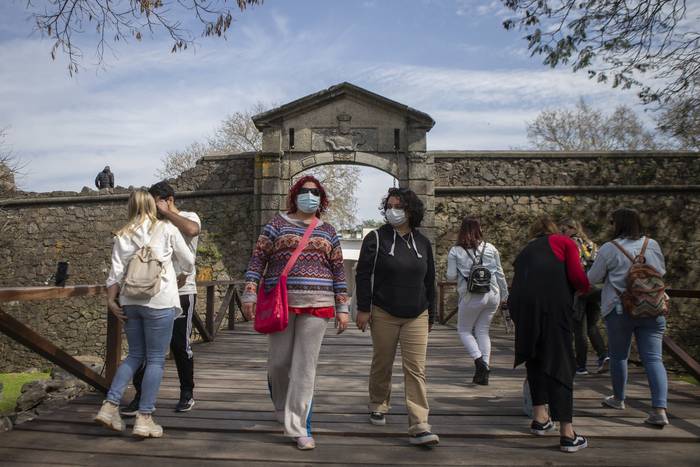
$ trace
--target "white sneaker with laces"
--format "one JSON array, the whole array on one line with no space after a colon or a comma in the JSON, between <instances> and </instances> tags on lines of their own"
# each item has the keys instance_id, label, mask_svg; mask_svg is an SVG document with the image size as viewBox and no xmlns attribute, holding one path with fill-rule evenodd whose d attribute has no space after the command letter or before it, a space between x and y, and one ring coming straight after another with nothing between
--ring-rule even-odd
<instances>
[{"instance_id":1,"label":"white sneaker with laces","mask_svg":"<svg viewBox=\"0 0 700 467\"><path fill-rule=\"evenodd\" d=\"M612 395L603 399L602 404L605 406L619 410L623 410L626 408L625 403L624 401L617 400L614 395Z\"/></svg>"}]
</instances>

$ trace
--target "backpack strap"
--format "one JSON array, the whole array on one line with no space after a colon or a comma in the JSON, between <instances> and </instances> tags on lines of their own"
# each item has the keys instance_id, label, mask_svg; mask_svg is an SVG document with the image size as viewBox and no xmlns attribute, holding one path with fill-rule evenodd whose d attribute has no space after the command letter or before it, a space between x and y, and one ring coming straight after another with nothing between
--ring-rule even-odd
<instances>
[{"instance_id":1,"label":"backpack strap","mask_svg":"<svg viewBox=\"0 0 700 467\"><path fill-rule=\"evenodd\" d=\"M625 256L633 263L646 263L645 256L645 252L648 245L649 239L648 237L645 237L642 247L638 256L634 257L627 251L615 240L610 242L626 255Z\"/></svg>"},{"instance_id":2,"label":"backpack strap","mask_svg":"<svg viewBox=\"0 0 700 467\"><path fill-rule=\"evenodd\" d=\"M486 242L484 240L483 245L479 259L479 264L482 265L483 265L483 259L485 251L486 246Z\"/></svg>"},{"instance_id":3,"label":"backpack strap","mask_svg":"<svg viewBox=\"0 0 700 467\"><path fill-rule=\"evenodd\" d=\"M291 256L280 275L281 276L286 276L294 265L302 252L308 243L311 235L318 223L318 218L314 217L310 225L308 226L297 247L294 251Z\"/></svg>"},{"instance_id":4,"label":"backpack strap","mask_svg":"<svg viewBox=\"0 0 700 467\"><path fill-rule=\"evenodd\" d=\"M616 247L633 263L635 262L634 256L633 258L617 241L614 240L610 242Z\"/></svg>"},{"instance_id":5,"label":"backpack strap","mask_svg":"<svg viewBox=\"0 0 700 467\"><path fill-rule=\"evenodd\" d=\"M646 261L645 256L645 252L647 248L649 242L649 238L645 237L642 247L639 254L637 258L639 258L641 263L645 263Z\"/></svg>"}]
</instances>

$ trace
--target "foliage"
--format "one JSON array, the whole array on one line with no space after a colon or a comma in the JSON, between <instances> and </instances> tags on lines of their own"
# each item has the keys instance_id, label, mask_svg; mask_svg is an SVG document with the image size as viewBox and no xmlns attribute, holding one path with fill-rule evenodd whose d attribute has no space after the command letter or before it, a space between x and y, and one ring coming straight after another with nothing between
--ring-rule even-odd
<instances>
[{"instance_id":1,"label":"foliage","mask_svg":"<svg viewBox=\"0 0 700 467\"><path fill-rule=\"evenodd\" d=\"M582 98L573 110L569 109L558 109L542 111L533 122L527 122L527 136L529 144L533 149L559 151L595 151L650 150L659 149L662 145L653 133L645 129L642 123L632 109L625 106L619 106L609 115L604 114L599 110L592 108Z\"/></svg>"},{"instance_id":2,"label":"foliage","mask_svg":"<svg viewBox=\"0 0 700 467\"><path fill-rule=\"evenodd\" d=\"M4 373L0 374L0 381L3 385L2 398L0 401L0 414L5 414L12 413L15 408L17 399L20 395L22 386L27 383L38 380L49 379L49 372L32 372L30 373Z\"/></svg>"},{"instance_id":3,"label":"foliage","mask_svg":"<svg viewBox=\"0 0 700 467\"><path fill-rule=\"evenodd\" d=\"M680 149L696 151L700 151L700 97L691 97L686 99L674 100L662 111L657 120L659 130L663 133L676 140Z\"/></svg>"},{"instance_id":4,"label":"foliage","mask_svg":"<svg viewBox=\"0 0 700 467\"><path fill-rule=\"evenodd\" d=\"M203 27L201 34L205 37L222 37L234 21L230 5L236 5L240 11L244 11L247 7L262 4L264 0L179 0L175 1L157 0L27 0L27 9L37 29L52 40L51 56L54 60L59 50L69 58L68 68L71 75L79 70L82 54L74 39L78 35L85 35L87 30L95 28L97 36L96 50L99 63L103 59L105 47L109 47L109 40L116 42L132 39L140 41L145 34L166 33L172 40L172 53L188 48L194 41L193 33L182 25L188 19L196 19Z\"/></svg>"},{"instance_id":5,"label":"foliage","mask_svg":"<svg viewBox=\"0 0 700 467\"><path fill-rule=\"evenodd\" d=\"M0 195L16 190L16 182L15 178L21 169L22 164L6 145L5 140L7 133L6 128L0 128Z\"/></svg>"},{"instance_id":6,"label":"foliage","mask_svg":"<svg viewBox=\"0 0 700 467\"><path fill-rule=\"evenodd\" d=\"M626 88L641 87L640 96L644 103L661 102L697 95L700 72L700 35L697 18L689 18L685 0L645 0L633 1L601 0L500 0L517 16L503 22L505 29L519 28L528 32L525 37L532 55L544 55L544 64L551 66L570 65L574 71L587 70L590 77L604 83L612 79L612 86ZM646 76L643 83L640 75Z\"/></svg>"}]
</instances>

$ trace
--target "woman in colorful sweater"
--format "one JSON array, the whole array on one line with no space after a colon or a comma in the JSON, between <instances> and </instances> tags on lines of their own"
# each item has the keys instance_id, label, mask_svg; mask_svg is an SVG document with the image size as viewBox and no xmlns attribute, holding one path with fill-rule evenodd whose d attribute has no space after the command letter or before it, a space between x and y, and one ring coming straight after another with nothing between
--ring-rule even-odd
<instances>
[{"instance_id":1,"label":"woman in colorful sweater","mask_svg":"<svg viewBox=\"0 0 700 467\"><path fill-rule=\"evenodd\" d=\"M348 298L340 240L333 226L319 220L304 250L289 272L287 281L289 312L289 324L284 331L271 334L268 361L268 381L277 419L284 427L285 435L295 438L299 450L312 449L316 446L311 434L312 401L318 357L329 319L335 317L339 334L346 329L348 321ZM320 218L328 205L328 199L322 184L313 176L305 176L292 186L288 196L288 213L278 213L264 228L258 239L247 270L245 292L243 298L244 315L249 318L253 317L259 282L264 278L264 287L269 290L277 284L281 273L314 217Z\"/></svg>"}]
</instances>

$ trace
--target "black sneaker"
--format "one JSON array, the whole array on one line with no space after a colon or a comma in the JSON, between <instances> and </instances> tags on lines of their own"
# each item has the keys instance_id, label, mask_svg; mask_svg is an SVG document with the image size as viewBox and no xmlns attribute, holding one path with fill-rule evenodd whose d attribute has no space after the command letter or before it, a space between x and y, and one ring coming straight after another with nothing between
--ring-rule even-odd
<instances>
[{"instance_id":1,"label":"black sneaker","mask_svg":"<svg viewBox=\"0 0 700 467\"><path fill-rule=\"evenodd\" d=\"M555 426L551 419L543 424L535 420L532 421L530 429L531 433L540 436L545 436L546 432L554 430Z\"/></svg>"},{"instance_id":2,"label":"black sneaker","mask_svg":"<svg viewBox=\"0 0 700 467\"><path fill-rule=\"evenodd\" d=\"M175 407L175 412L187 412L191 410L195 404L194 399L190 396L182 396L178 402Z\"/></svg>"},{"instance_id":3,"label":"black sneaker","mask_svg":"<svg viewBox=\"0 0 700 467\"><path fill-rule=\"evenodd\" d=\"M140 397L136 396L127 406L120 408L120 413L122 416L129 417L135 416L138 412L140 400Z\"/></svg>"},{"instance_id":4,"label":"black sneaker","mask_svg":"<svg viewBox=\"0 0 700 467\"><path fill-rule=\"evenodd\" d=\"M585 448L588 447L587 440L586 438L580 435L574 434L574 438L560 437L560 450L563 452L573 453Z\"/></svg>"},{"instance_id":5,"label":"black sneaker","mask_svg":"<svg viewBox=\"0 0 700 467\"><path fill-rule=\"evenodd\" d=\"M439 444L439 436L428 431L414 435L410 436L410 443L414 445L425 446L433 446Z\"/></svg>"},{"instance_id":6,"label":"black sneaker","mask_svg":"<svg viewBox=\"0 0 700 467\"><path fill-rule=\"evenodd\" d=\"M384 414L380 412L371 412L369 417L370 421L371 424L375 425L382 426L386 424L386 419Z\"/></svg>"}]
</instances>

